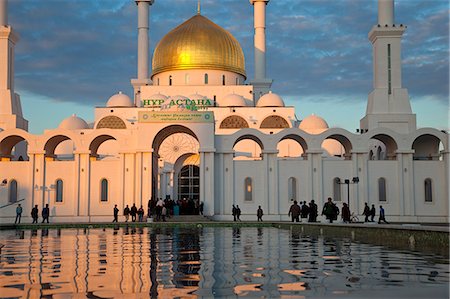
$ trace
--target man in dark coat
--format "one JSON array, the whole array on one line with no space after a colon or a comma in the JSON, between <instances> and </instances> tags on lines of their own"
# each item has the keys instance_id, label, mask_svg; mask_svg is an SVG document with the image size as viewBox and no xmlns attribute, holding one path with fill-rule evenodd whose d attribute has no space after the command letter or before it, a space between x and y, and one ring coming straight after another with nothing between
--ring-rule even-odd
<instances>
[{"instance_id":1,"label":"man in dark coat","mask_svg":"<svg viewBox=\"0 0 450 299\"><path fill-rule=\"evenodd\" d=\"M335 204L332 201L331 197L329 197L327 202L325 204L322 211L322 215L324 215L327 217L325 218L329 220L330 223L332 223L334 219L335 221L337 218L338 213L339 215L339 211Z\"/></svg>"},{"instance_id":2,"label":"man in dark coat","mask_svg":"<svg viewBox=\"0 0 450 299\"><path fill-rule=\"evenodd\" d=\"M232 209L233 221L236 221L236 213L237 215L236 211L237 213L235 205L232 205Z\"/></svg>"},{"instance_id":3,"label":"man in dark coat","mask_svg":"<svg viewBox=\"0 0 450 299\"><path fill-rule=\"evenodd\" d=\"M136 220L137 211L138 211L136 206L135 205L134 203L132 207L131 206L130 214L132 218L132 222L135 222Z\"/></svg>"},{"instance_id":4,"label":"man in dark coat","mask_svg":"<svg viewBox=\"0 0 450 299\"><path fill-rule=\"evenodd\" d=\"M114 217L113 222L118 222L118 217L119 209L117 207L117 203L114 207L113 212Z\"/></svg>"},{"instance_id":5,"label":"man in dark coat","mask_svg":"<svg viewBox=\"0 0 450 299\"><path fill-rule=\"evenodd\" d=\"M34 206L31 212L31 215L33 219L33 223L32 221L33 225L34 223L38 223L38 205L35 205L35 208Z\"/></svg>"},{"instance_id":6,"label":"man in dark coat","mask_svg":"<svg viewBox=\"0 0 450 299\"><path fill-rule=\"evenodd\" d=\"M369 217L371 214L370 209L367 203L365 203L363 214L365 217L365 222L368 222L369 221Z\"/></svg>"},{"instance_id":7,"label":"man in dark coat","mask_svg":"<svg viewBox=\"0 0 450 299\"><path fill-rule=\"evenodd\" d=\"M48 224L49 222L49 208L48 206L50 205L46 204L47 205L43 208L42 213L43 220L42 222L43 224L46 220Z\"/></svg>"},{"instance_id":8,"label":"man in dark coat","mask_svg":"<svg viewBox=\"0 0 450 299\"><path fill-rule=\"evenodd\" d=\"M307 204L306 205L306 201L304 201L302 206L301 207L301 218L304 219L308 218L309 210L309 208Z\"/></svg>"},{"instance_id":9,"label":"man in dark coat","mask_svg":"<svg viewBox=\"0 0 450 299\"><path fill-rule=\"evenodd\" d=\"M343 222L348 223L352 222L351 221L350 216L350 210L347 204L348 203L343 203L342 211L341 215Z\"/></svg>"},{"instance_id":10,"label":"man in dark coat","mask_svg":"<svg viewBox=\"0 0 450 299\"><path fill-rule=\"evenodd\" d=\"M314 200L311 200L310 204L309 205L309 217L308 222L316 222L317 220L318 213L318 209L317 205L316 205Z\"/></svg>"},{"instance_id":11,"label":"man in dark coat","mask_svg":"<svg viewBox=\"0 0 450 299\"><path fill-rule=\"evenodd\" d=\"M374 222L374 218L376 214L376 209L374 204L372 204L372 207L370 211L371 221L372 222Z\"/></svg>"},{"instance_id":12,"label":"man in dark coat","mask_svg":"<svg viewBox=\"0 0 450 299\"><path fill-rule=\"evenodd\" d=\"M295 219L295 222L299 222L299 218L301 211L301 209L299 205L298 205L296 200L295 199L293 204L292 204L288 213L288 216L291 216L291 220L293 223Z\"/></svg>"},{"instance_id":13,"label":"man in dark coat","mask_svg":"<svg viewBox=\"0 0 450 299\"><path fill-rule=\"evenodd\" d=\"M258 206L257 213L257 221L262 221L263 211L261 207L262 206Z\"/></svg>"}]
</instances>

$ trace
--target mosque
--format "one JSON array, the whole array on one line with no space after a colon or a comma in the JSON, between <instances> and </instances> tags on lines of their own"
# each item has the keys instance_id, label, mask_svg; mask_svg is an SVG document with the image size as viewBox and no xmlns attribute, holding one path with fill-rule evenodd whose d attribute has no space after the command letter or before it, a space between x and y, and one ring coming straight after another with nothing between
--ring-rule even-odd
<instances>
[{"instance_id":1,"label":"mosque","mask_svg":"<svg viewBox=\"0 0 450 299\"><path fill-rule=\"evenodd\" d=\"M149 41L149 11L155 0L136 0L138 15L138 51L137 78L130 79L134 92L131 97L120 92L110 97L103 106L95 108L95 121L90 124L73 114L61 122L58 128L45 130L41 135L29 134L27 121L22 113L20 97L14 90L14 49L19 37L8 22L6 0L0 1L0 223L12 223L18 202L24 207L24 217L29 219L32 206L38 205L40 212L45 204L49 204L51 222L110 222L115 204L122 211L126 205L146 206L149 198L191 198L203 202L205 215L215 220L231 220L232 205L240 205L243 220L256 220L256 209L261 205L267 221L288 220L287 212L293 200L306 201L315 200L320 209L327 197L332 197L339 207L348 202L352 212L361 213L365 203L384 206L390 221L449 223L450 141L447 133L433 128L416 128L416 116L412 112L407 89L402 86L401 57L401 38L407 27L394 21L394 0L378 0L378 24L374 24L368 35L373 48L373 88L368 97L366 114L362 116L359 129L354 133L341 128L330 128L325 120L315 114L298 121L294 107L286 106L282 98L271 90L272 81L266 74L266 54L265 22L266 8L270 8L269 0L249 0L254 9L254 45L255 67L253 79L247 78L243 51L238 41L228 32L199 12L165 35L156 46L150 64Z\"/></svg>"}]
</instances>

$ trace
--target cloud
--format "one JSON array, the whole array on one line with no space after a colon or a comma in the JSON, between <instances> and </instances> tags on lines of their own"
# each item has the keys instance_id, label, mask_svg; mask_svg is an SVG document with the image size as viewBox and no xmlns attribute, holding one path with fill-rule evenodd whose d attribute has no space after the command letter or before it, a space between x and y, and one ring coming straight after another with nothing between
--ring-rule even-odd
<instances>
[{"instance_id":1,"label":"cloud","mask_svg":"<svg viewBox=\"0 0 450 299\"><path fill-rule=\"evenodd\" d=\"M112 94L121 90L132 96L130 79L136 77L137 28L137 10L133 0L99 1L14 0L9 3L10 22L22 37L16 48L16 85L18 90L24 90L63 101L93 106L103 105ZM372 48L366 36L376 21L376 1L343 0L338 1L320 0L285 0L270 2L267 7L267 75L274 80L273 90L283 96L289 96L300 99L328 96L335 98L350 98L365 101L372 88ZM447 1L416 1L398 0L396 7L397 22L409 25L403 40L404 86L408 88L413 99L418 96L432 95L440 99L448 99L449 10ZM202 14L228 30L240 41L245 54L248 79L253 78L253 10L248 1L235 0L219 1L202 1ZM155 1L151 8L150 37L150 48L154 49L157 43L167 32L196 13L196 1L191 0Z\"/></svg>"}]
</instances>

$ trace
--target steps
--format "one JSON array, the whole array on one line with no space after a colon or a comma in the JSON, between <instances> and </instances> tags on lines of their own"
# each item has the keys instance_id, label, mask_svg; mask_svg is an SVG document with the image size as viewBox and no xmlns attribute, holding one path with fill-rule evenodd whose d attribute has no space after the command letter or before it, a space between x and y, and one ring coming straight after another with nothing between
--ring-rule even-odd
<instances>
[{"instance_id":1,"label":"steps","mask_svg":"<svg viewBox=\"0 0 450 299\"><path fill-rule=\"evenodd\" d=\"M179 215L177 216L172 216L169 218L166 217L166 222L178 222L191 223L195 223L200 222L198 223L207 222L211 222L211 220L205 216L201 215Z\"/></svg>"}]
</instances>

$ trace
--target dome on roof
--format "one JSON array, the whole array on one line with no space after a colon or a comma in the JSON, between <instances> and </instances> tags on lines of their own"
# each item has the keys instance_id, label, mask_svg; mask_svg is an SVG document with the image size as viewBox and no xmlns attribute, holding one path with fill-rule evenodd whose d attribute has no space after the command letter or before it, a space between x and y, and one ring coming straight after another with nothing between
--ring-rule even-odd
<instances>
[{"instance_id":1,"label":"dome on roof","mask_svg":"<svg viewBox=\"0 0 450 299\"><path fill-rule=\"evenodd\" d=\"M164 95L160 93L156 93L158 94L154 94L149 97L149 99L154 100L165 100L163 101L167 100L168 96Z\"/></svg>"},{"instance_id":2,"label":"dome on roof","mask_svg":"<svg viewBox=\"0 0 450 299\"><path fill-rule=\"evenodd\" d=\"M106 106L109 107L133 107L133 103L131 99L125 94L124 94L120 91L112 96L111 96L107 102Z\"/></svg>"},{"instance_id":3,"label":"dome on roof","mask_svg":"<svg viewBox=\"0 0 450 299\"><path fill-rule=\"evenodd\" d=\"M222 98L217 100L216 102L218 107L242 107L246 106L246 104L245 99L240 95L236 94L232 93L234 94L229 94Z\"/></svg>"},{"instance_id":4,"label":"dome on roof","mask_svg":"<svg viewBox=\"0 0 450 299\"><path fill-rule=\"evenodd\" d=\"M73 115L65 119L59 124L58 128L62 129L73 130L78 130L89 129L89 125L81 118L76 116L76 114L73 114Z\"/></svg>"},{"instance_id":5,"label":"dome on roof","mask_svg":"<svg viewBox=\"0 0 450 299\"><path fill-rule=\"evenodd\" d=\"M266 94L262 96L261 96L257 103L256 107L283 107L285 106L284 102L281 97L277 94L270 91Z\"/></svg>"},{"instance_id":6,"label":"dome on roof","mask_svg":"<svg viewBox=\"0 0 450 299\"><path fill-rule=\"evenodd\" d=\"M299 128L303 130L308 133L314 134L318 134L328 129L329 127L326 121L322 118L313 114L312 114L301 121Z\"/></svg>"},{"instance_id":7,"label":"dome on roof","mask_svg":"<svg viewBox=\"0 0 450 299\"><path fill-rule=\"evenodd\" d=\"M245 76L245 63L243 51L238 41L227 31L200 14L197 14L175 28L163 37L155 48L152 63L153 68L152 72L152 76L162 72L178 70L205 69L230 71Z\"/></svg>"},{"instance_id":8,"label":"dome on roof","mask_svg":"<svg viewBox=\"0 0 450 299\"><path fill-rule=\"evenodd\" d=\"M194 94L192 94L187 97L191 100L199 100L206 99L206 97L200 94L196 93Z\"/></svg>"}]
</instances>

